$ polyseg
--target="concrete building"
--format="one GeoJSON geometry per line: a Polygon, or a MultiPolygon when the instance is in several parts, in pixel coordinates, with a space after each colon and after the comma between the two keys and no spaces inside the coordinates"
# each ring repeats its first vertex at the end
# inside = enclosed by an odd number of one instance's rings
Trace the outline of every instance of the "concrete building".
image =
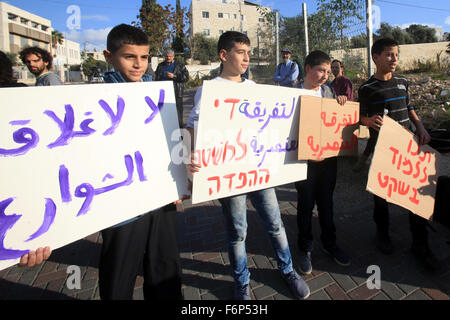
{"type": "Polygon", "coordinates": [[[86,58],[90,56],[94,59],[97,60],[106,62],[106,60],[104,56],[103,52],[91,51],[86,51],[85,54],[86,58]]]}
{"type": "Polygon", "coordinates": [[[51,39],[51,21],[18,8],[10,5],[4,2],[0,2],[0,50],[5,52],[18,53],[23,48],[30,46],[38,46],[50,51],[51,39]]]}
{"type": "MultiPolygon", "coordinates": [[[[258,42],[258,36],[270,26],[266,21],[261,12],[258,11],[258,4],[242,0],[192,0],[190,10],[192,17],[191,31],[193,36],[198,33],[202,33],[209,37],[218,38],[224,31],[239,31],[246,34],[249,38],[253,49],[257,48],[258,42]]],[[[270,12],[270,8],[264,6],[264,9],[270,12]]],[[[261,50],[263,53],[263,46],[261,50]]]]}

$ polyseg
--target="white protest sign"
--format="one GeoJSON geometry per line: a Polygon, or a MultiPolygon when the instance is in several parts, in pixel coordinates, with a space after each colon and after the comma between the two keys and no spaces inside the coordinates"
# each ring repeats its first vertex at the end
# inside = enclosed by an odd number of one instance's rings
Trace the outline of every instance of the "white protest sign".
{"type": "Polygon", "coordinates": [[[196,133],[195,152],[196,159],[203,167],[193,176],[193,185],[192,202],[195,203],[249,192],[306,179],[307,167],[306,162],[297,160],[299,111],[299,98],[301,94],[307,94],[307,90],[266,85],[242,84],[218,81],[204,81],[202,91],[199,120],[196,133]]]}
{"type": "Polygon", "coordinates": [[[0,89],[0,100],[2,104],[0,120],[0,270],[19,262],[18,258],[30,250],[47,245],[55,249],[103,229],[170,203],[186,194],[186,173],[184,165],[176,165],[171,162],[170,151],[178,142],[171,139],[172,132],[178,128],[177,115],[172,82],[104,84],[68,86],[13,88],[0,89]]]}

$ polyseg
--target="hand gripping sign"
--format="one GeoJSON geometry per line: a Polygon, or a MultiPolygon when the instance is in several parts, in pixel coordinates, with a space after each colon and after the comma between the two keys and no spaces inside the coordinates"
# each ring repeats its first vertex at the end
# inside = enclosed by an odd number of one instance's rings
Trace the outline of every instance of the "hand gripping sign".
{"type": "Polygon", "coordinates": [[[186,194],[186,174],[184,165],[175,165],[171,162],[170,151],[176,142],[170,140],[170,135],[178,126],[172,82],[142,83],[101,84],[69,86],[15,88],[0,89],[0,99],[2,103],[0,122],[0,270],[17,263],[19,258],[30,250],[49,245],[53,250],[103,229],[170,203],[186,194]]]}
{"type": "Polygon", "coordinates": [[[422,217],[428,219],[432,217],[434,206],[434,201],[438,176],[438,164],[440,160],[440,154],[428,145],[419,146],[416,138],[414,134],[400,125],[388,116],[384,116],[371,165],[366,189],[372,193],[390,202],[405,208],[422,217]]]}

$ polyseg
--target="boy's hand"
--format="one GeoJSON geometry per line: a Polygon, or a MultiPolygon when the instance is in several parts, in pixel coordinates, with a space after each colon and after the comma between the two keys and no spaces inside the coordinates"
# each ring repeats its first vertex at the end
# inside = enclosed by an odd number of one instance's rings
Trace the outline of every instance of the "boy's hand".
{"type": "Polygon", "coordinates": [[[199,171],[201,167],[200,164],[195,162],[195,153],[191,153],[191,163],[187,164],[186,166],[188,173],[192,174],[192,176],[195,172],[199,172],[199,171]]]}
{"type": "Polygon", "coordinates": [[[166,72],[166,76],[170,79],[173,79],[174,78],[174,74],[169,72],[166,72]]]}
{"type": "Polygon", "coordinates": [[[378,132],[383,123],[383,120],[381,116],[379,115],[374,115],[371,117],[366,117],[361,120],[362,124],[368,127],[370,127],[376,130],[378,132]]]}
{"type": "Polygon", "coordinates": [[[431,141],[431,137],[424,127],[422,126],[424,125],[420,125],[416,127],[416,131],[415,133],[417,136],[419,140],[419,145],[422,145],[427,144],[431,141]]]}
{"type": "Polygon", "coordinates": [[[341,105],[344,105],[347,101],[347,96],[343,95],[338,96],[336,98],[337,102],[341,105]]]}
{"type": "Polygon", "coordinates": [[[19,264],[20,267],[28,266],[29,267],[33,267],[33,266],[41,264],[43,261],[48,259],[51,254],[51,250],[49,246],[48,246],[44,248],[40,247],[35,251],[31,251],[21,257],[19,264]]]}

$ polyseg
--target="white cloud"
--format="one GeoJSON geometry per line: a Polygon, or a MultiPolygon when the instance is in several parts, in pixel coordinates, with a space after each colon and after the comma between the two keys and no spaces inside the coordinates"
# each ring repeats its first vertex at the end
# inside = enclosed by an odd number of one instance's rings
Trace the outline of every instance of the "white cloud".
{"type": "Polygon", "coordinates": [[[108,34],[112,28],[112,27],[101,29],[88,29],[79,31],[77,30],[71,30],[64,36],[69,40],[71,40],[80,43],[82,51],[86,44],[86,49],[90,51],[95,48],[99,51],[103,51],[106,47],[106,39],[108,34]]]}
{"type": "Polygon", "coordinates": [[[448,16],[445,20],[445,24],[450,25],[450,16],[448,16]]]}

